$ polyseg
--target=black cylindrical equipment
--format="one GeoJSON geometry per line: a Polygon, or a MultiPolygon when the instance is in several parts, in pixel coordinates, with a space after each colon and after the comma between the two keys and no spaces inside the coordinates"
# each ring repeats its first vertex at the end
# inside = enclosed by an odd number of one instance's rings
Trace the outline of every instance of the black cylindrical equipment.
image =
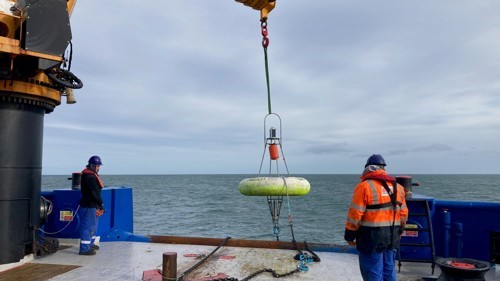
{"type": "Polygon", "coordinates": [[[79,172],[74,172],[76,173],[72,173],[72,179],[71,177],[72,183],[72,190],[80,190],[81,186],[81,173],[79,172]]]}
{"type": "Polygon", "coordinates": [[[34,242],[33,229],[39,225],[40,211],[41,178],[43,137],[43,127],[45,108],[27,99],[10,97],[8,93],[0,92],[0,213],[2,217],[0,221],[0,264],[17,262],[24,257],[25,252],[31,252],[34,242]]]}
{"type": "Polygon", "coordinates": [[[406,198],[411,198],[412,196],[412,177],[410,176],[396,176],[396,179],[397,183],[404,187],[406,195],[406,198]]]}
{"type": "MultiPolygon", "coordinates": [[[[53,111],[55,107],[61,103],[61,96],[65,94],[70,102],[68,89],[81,87],[81,81],[60,66],[66,66],[65,51],[72,39],[69,15],[74,7],[65,0],[37,1],[8,1],[16,3],[10,10],[4,11],[0,23],[4,23],[3,31],[0,35],[1,42],[0,67],[0,235],[0,264],[18,262],[25,254],[36,253],[36,230],[50,211],[46,201],[40,199],[41,183],[44,115],[53,111]]],[[[71,65],[71,54],[68,63],[71,65]]]]}

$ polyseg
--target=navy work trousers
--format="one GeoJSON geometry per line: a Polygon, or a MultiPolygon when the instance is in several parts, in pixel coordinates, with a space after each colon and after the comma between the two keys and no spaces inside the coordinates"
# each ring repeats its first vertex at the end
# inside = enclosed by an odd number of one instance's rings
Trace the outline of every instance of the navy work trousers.
{"type": "Polygon", "coordinates": [[[90,250],[90,246],[94,243],[96,227],[97,227],[97,221],[98,219],[96,215],[96,208],[86,208],[80,207],[80,218],[81,222],[80,235],[80,253],[86,252],[90,250]]]}
{"type": "Polygon", "coordinates": [[[391,249],[381,252],[376,252],[369,254],[365,254],[359,253],[359,264],[362,277],[364,281],[397,281],[395,265],[396,249],[391,249]]]}

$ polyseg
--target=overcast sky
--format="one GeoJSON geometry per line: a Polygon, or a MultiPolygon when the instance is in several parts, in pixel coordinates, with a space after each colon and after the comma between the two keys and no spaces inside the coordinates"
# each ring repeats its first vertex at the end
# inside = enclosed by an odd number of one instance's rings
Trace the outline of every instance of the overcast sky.
{"type": "MultiPolygon", "coordinates": [[[[375,153],[384,155],[390,174],[453,173],[500,173],[500,1],[441,0],[435,1],[277,0],[277,6],[270,14],[268,24],[270,44],[268,48],[272,112],[281,116],[281,138],[287,166],[291,174],[325,173],[334,174],[359,174],[368,156],[375,153]]],[[[259,12],[232,0],[79,0],[71,17],[73,52],[71,71],[83,81],[85,87],[75,91],[77,104],[62,104],[45,117],[43,174],[70,174],[83,168],[91,155],[100,155],[103,161],[102,174],[258,174],[265,145],[264,132],[267,127],[279,124],[275,115],[268,116],[268,105],[259,12]]],[[[263,169],[265,173],[269,160],[266,154],[263,169]]],[[[286,171],[281,160],[281,172],[286,171]]]]}

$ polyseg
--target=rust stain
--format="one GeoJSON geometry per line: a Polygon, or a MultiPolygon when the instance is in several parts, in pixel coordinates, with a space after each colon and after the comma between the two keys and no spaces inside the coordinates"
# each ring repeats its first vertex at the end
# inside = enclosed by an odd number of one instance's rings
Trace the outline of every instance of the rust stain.
{"type": "Polygon", "coordinates": [[[197,257],[200,255],[196,254],[185,254],[182,256],[187,257],[197,257]]]}
{"type": "Polygon", "coordinates": [[[224,256],[219,256],[218,259],[225,260],[231,260],[236,258],[235,256],[227,255],[222,255],[224,256]]]}
{"type": "Polygon", "coordinates": [[[188,281],[206,281],[216,279],[221,279],[229,277],[229,276],[223,273],[219,273],[216,275],[207,276],[203,277],[199,277],[194,279],[188,279],[188,281]]]}

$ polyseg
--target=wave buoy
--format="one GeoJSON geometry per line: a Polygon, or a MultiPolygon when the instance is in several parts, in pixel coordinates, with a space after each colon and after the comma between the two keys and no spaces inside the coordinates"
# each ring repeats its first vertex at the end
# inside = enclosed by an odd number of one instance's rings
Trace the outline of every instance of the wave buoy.
{"type": "Polygon", "coordinates": [[[243,179],[239,184],[239,190],[241,194],[248,196],[303,196],[309,193],[310,189],[310,183],[305,179],[301,177],[257,177],[255,178],[251,178],[243,179]]]}

